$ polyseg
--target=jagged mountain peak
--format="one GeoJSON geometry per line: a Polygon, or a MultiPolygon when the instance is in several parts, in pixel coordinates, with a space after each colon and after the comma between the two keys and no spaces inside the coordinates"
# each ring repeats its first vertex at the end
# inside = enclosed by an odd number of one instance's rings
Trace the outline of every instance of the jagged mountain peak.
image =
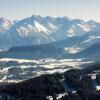
{"type": "Polygon", "coordinates": [[[12,20],[7,19],[3,17],[0,17],[0,32],[1,34],[6,32],[8,30],[13,26],[15,22],[12,20]]]}

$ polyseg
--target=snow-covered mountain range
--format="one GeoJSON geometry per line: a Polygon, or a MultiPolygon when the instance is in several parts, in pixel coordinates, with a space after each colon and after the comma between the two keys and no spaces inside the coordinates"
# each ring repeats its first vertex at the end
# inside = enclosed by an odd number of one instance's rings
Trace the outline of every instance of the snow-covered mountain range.
{"type": "MultiPolygon", "coordinates": [[[[81,38],[85,38],[81,42],[79,41],[79,47],[81,43],[82,45],[88,41],[94,40],[95,39],[99,39],[100,37],[99,33],[100,31],[98,31],[98,36],[93,33],[93,31],[97,31],[99,29],[100,23],[98,23],[94,21],[84,21],[79,19],[75,19],[73,20],[69,18],[65,17],[58,17],[56,18],[48,16],[44,17],[33,15],[33,16],[26,18],[22,20],[16,21],[12,21],[4,18],[0,18],[0,49],[7,49],[13,46],[17,46],[34,45],[38,45],[50,43],[59,41],[64,40],[72,39],[71,41],[75,41],[72,38],[76,38],[81,37],[80,39],[81,41],[81,38]],[[92,31],[92,37],[90,31],[92,31]]],[[[73,42],[73,47],[75,43],[73,42]]]]}

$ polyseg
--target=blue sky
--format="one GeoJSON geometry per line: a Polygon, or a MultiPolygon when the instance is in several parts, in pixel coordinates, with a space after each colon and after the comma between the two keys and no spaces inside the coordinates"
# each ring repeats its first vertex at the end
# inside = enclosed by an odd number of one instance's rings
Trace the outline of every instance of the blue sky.
{"type": "Polygon", "coordinates": [[[0,16],[3,17],[9,18],[12,19],[20,19],[30,16],[34,14],[44,16],[55,16],[53,17],[62,16],[66,16],[72,18],[81,18],[86,20],[93,19],[100,22],[100,0],[0,0],[0,16]]]}

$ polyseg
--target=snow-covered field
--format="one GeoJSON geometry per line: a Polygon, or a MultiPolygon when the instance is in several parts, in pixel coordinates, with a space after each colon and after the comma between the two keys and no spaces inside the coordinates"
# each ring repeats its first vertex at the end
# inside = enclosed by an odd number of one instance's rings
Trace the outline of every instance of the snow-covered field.
{"type": "Polygon", "coordinates": [[[93,63],[93,61],[89,61],[85,62],[80,59],[64,59],[60,60],[54,59],[47,59],[37,60],[39,61],[35,60],[29,60],[19,59],[15,59],[3,58],[5,59],[0,59],[0,82],[2,83],[11,82],[9,83],[14,82],[19,82],[19,81],[27,79],[33,77],[38,76],[42,74],[46,74],[51,73],[49,74],[56,72],[63,72],[72,68],[80,68],[81,65],[93,63]],[[17,62],[16,66],[15,64],[14,66],[14,62],[17,62]]]}

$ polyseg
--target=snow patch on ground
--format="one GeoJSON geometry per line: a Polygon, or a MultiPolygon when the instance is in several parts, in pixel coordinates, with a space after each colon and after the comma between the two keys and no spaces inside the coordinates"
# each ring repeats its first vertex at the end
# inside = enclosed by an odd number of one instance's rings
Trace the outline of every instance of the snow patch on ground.
{"type": "Polygon", "coordinates": [[[76,53],[80,51],[80,48],[78,47],[73,47],[69,48],[65,48],[65,51],[69,53],[69,54],[73,54],[76,53]]]}
{"type": "Polygon", "coordinates": [[[64,72],[73,68],[80,68],[81,65],[93,63],[93,61],[88,61],[86,62],[81,60],[83,59],[64,59],[60,60],[56,59],[48,59],[34,60],[30,60],[18,59],[2,58],[4,59],[0,59],[0,62],[5,62],[16,61],[22,65],[11,66],[7,67],[1,66],[0,73],[0,80],[1,84],[3,82],[19,82],[19,81],[27,79],[33,77],[38,76],[42,74],[51,74],[57,72],[64,72]],[[30,64],[28,65],[24,65],[20,63],[24,63],[24,62],[30,64]]]}

